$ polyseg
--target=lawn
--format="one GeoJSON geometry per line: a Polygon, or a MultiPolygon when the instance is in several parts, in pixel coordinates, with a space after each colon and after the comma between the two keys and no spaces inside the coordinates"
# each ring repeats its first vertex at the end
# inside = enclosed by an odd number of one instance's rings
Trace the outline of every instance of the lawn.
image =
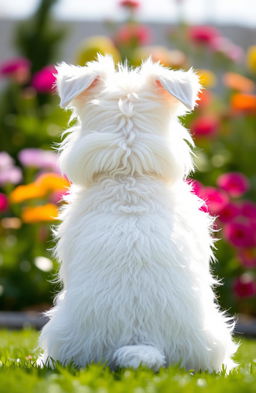
{"type": "Polygon", "coordinates": [[[20,392],[29,393],[60,393],[64,392],[85,393],[97,392],[102,393],[115,393],[126,392],[143,393],[168,392],[175,393],[183,392],[190,393],[197,392],[218,393],[222,392],[229,393],[255,392],[256,386],[256,341],[243,339],[236,359],[240,364],[239,368],[228,376],[220,375],[212,375],[205,373],[194,374],[174,367],[162,370],[157,374],[145,369],[133,370],[124,370],[114,373],[99,365],[93,365],[81,370],[70,367],[66,368],[58,366],[56,370],[51,370],[47,368],[39,369],[33,366],[36,356],[35,349],[38,333],[32,330],[22,331],[0,331],[0,349],[1,353],[0,360],[0,393],[16,393],[20,392]]]}

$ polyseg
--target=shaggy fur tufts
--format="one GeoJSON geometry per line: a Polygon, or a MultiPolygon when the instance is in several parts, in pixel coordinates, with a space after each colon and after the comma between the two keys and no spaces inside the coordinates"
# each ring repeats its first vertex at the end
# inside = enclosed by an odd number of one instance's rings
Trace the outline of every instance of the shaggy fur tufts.
{"type": "Polygon", "coordinates": [[[121,64],[116,71],[111,58],[98,56],[98,60],[83,67],[70,66],[63,63],[57,67],[57,87],[63,107],[71,108],[78,121],[60,147],[60,164],[62,171],[73,183],[60,217],[61,223],[56,231],[57,244],[56,253],[61,265],[59,276],[64,288],[57,297],[55,307],[49,312],[50,320],[41,332],[40,345],[45,352],[38,363],[43,364],[51,358],[65,364],[73,362],[80,367],[92,362],[102,362],[114,367],[136,367],[143,365],[156,370],[163,366],[177,363],[188,369],[218,371],[224,366],[228,371],[234,367],[232,356],[237,349],[231,338],[232,324],[218,308],[212,288],[216,282],[209,271],[212,255],[211,218],[199,209],[204,203],[193,194],[185,179],[193,168],[191,152],[193,142],[187,130],[180,123],[177,117],[194,108],[200,87],[195,73],[169,70],[148,60],[141,67],[131,70],[121,64]]]}

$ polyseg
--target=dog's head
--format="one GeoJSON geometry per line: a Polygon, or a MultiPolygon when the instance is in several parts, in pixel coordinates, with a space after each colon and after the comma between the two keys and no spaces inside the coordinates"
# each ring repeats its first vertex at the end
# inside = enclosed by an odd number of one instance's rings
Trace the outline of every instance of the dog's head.
{"type": "Polygon", "coordinates": [[[60,105],[64,108],[71,108],[78,119],[79,126],[74,128],[63,144],[60,160],[62,171],[75,183],[86,185],[94,181],[96,176],[104,174],[111,176],[141,176],[148,175],[157,176],[169,181],[175,181],[185,176],[191,170],[192,166],[188,145],[185,140],[193,143],[188,133],[179,123],[177,117],[194,108],[200,87],[197,75],[191,70],[186,72],[170,70],[157,63],[153,63],[150,59],[134,70],[120,64],[116,70],[111,56],[98,56],[98,60],[90,63],[83,67],[73,66],[63,63],[57,66],[57,88],[61,101],[60,105]]]}

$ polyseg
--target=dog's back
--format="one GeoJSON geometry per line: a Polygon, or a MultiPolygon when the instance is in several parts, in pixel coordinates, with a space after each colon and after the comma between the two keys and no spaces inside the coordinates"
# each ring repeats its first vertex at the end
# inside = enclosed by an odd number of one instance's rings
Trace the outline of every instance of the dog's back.
{"type": "Polygon", "coordinates": [[[85,67],[59,66],[57,84],[63,107],[71,105],[81,124],[72,131],[63,144],[60,159],[61,168],[73,183],[68,200],[60,218],[62,222],[57,232],[58,241],[56,252],[61,263],[60,278],[65,286],[50,314],[51,319],[42,331],[40,342],[45,352],[42,363],[50,357],[65,363],[72,361],[80,367],[92,362],[106,362],[113,367],[136,367],[141,364],[155,369],[171,363],[178,363],[189,369],[220,370],[223,364],[228,368],[232,367],[231,356],[235,349],[226,319],[217,309],[211,287],[214,281],[208,269],[211,255],[210,217],[200,210],[202,203],[192,192],[185,178],[192,168],[190,149],[186,141],[193,143],[187,131],[179,124],[177,116],[194,107],[199,85],[194,72],[170,71],[148,61],[141,68],[131,71],[123,66],[116,73],[110,58],[99,58],[98,62],[92,63],[85,67]]]}

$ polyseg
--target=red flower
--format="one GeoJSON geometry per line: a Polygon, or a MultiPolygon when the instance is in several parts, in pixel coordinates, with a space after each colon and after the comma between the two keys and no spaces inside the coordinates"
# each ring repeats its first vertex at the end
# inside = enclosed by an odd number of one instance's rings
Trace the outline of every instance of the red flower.
{"type": "Polygon", "coordinates": [[[140,45],[147,44],[150,40],[150,30],[146,26],[134,24],[128,24],[121,27],[116,34],[115,38],[115,42],[120,45],[140,45]]]}
{"type": "Polygon", "coordinates": [[[213,215],[218,215],[224,208],[228,203],[229,202],[228,198],[225,193],[224,193],[213,187],[205,187],[200,193],[200,197],[205,201],[208,208],[210,214],[213,215]]]}
{"type": "Polygon", "coordinates": [[[239,250],[238,256],[243,265],[248,268],[252,268],[256,267],[256,248],[244,248],[239,250]]]}
{"type": "Polygon", "coordinates": [[[252,276],[250,274],[246,273],[245,273],[239,277],[234,281],[233,288],[236,295],[236,296],[241,297],[250,297],[255,295],[256,293],[256,283],[252,276]]]}
{"type": "Polygon", "coordinates": [[[194,26],[190,28],[189,32],[189,36],[191,40],[198,44],[205,44],[211,46],[212,46],[217,37],[221,36],[220,35],[217,29],[214,28],[209,26],[194,26]]]}
{"type": "Polygon", "coordinates": [[[217,120],[211,117],[207,116],[202,116],[197,119],[192,123],[191,128],[192,132],[195,137],[210,137],[216,134],[216,132],[218,128],[218,124],[217,120]]]}
{"type": "Polygon", "coordinates": [[[227,173],[222,175],[217,179],[217,183],[219,187],[220,187],[230,194],[233,197],[238,197],[244,194],[249,188],[249,183],[247,178],[242,174],[237,172],[232,172],[234,173],[227,173]]]}
{"type": "Polygon", "coordinates": [[[240,248],[248,248],[256,246],[255,241],[255,235],[250,223],[238,222],[231,222],[224,227],[224,235],[229,242],[234,246],[240,248]]]}
{"type": "Polygon", "coordinates": [[[221,222],[225,223],[229,222],[235,218],[240,214],[241,210],[238,205],[232,202],[229,202],[219,213],[219,218],[221,222]]]}
{"type": "Polygon", "coordinates": [[[3,212],[7,210],[8,208],[8,200],[5,194],[1,193],[0,194],[0,212],[3,212]]]}
{"type": "Polygon", "coordinates": [[[140,6],[140,2],[135,0],[121,0],[119,3],[119,5],[123,7],[132,9],[136,9],[140,6]]]}
{"type": "Polygon", "coordinates": [[[39,92],[42,93],[47,93],[52,92],[54,87],[55,81],[55,75],[56,71],[55,67],[50,65],[45,67],[36,73],[34,74],[31,85],[39,92]]]}

